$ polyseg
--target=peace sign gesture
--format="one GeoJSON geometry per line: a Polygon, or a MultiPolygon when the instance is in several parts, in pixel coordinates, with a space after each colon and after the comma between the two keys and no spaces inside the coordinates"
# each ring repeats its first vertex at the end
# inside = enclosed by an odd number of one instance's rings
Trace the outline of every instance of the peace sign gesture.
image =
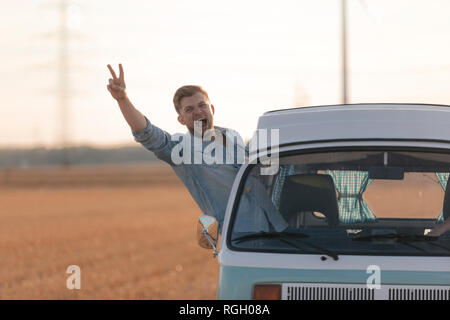
{"type": "Polygon", "coordinates": [[[112,67],[108,64],[107,66],[113,78],[109,80],[109,85],[107,85],[107,89],[111,94],[113,98],[117,100],[121,100],[127,97],[125,89],[126,89],[126,87],[124,79],[124,73],[123,68],[121,64],[119,64],[119,77],[117,77],[112,67]]]}

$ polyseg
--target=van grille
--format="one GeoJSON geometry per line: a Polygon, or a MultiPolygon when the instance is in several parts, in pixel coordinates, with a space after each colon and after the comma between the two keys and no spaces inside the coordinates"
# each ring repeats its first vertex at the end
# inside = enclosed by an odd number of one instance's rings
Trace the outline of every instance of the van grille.
{"type": "Polygon", "coordinates": [[[283,284],[282,289],[282,299],[287,300],[450,300],[450,286],[405,286],[385,285],[378,289],[370,289],[365,285],[343,284],[324,284],[292,283],[290,284],[283,284]]]}
{"type": "Polygon", "coordinates": [[[450,300],[450,289],[405,289],[399,288],[397,289],[389,289],[389,295],[388,299],[391,300],[450,300]]]}

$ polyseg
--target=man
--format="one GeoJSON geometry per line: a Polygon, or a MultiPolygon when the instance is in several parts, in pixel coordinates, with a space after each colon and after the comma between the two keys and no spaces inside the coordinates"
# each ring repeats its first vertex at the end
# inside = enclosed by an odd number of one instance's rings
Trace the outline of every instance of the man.
{"type": "MultiPolygon", "coordinates": [[[[119,78],[115,73],[112,67],[107,65],[112,76],[107,87],[113,98],[117,100],[121,111],[125,119],[132,130],[135,140],[151,151],[160,159],[169,164],[186,187],[204,214],[215,217],[219,223],[219,230],[221,230],[230,191],[237,173],[244,159],[245,150],[240,136],[234,130],[219,127],[214,125],[214,107],[211,103],[206,91],[199,86],[183,86],[176,91],[173,101],[178,115],[177,120],[188,129],[188,134],[173,136],[152,124],[141,112],[134,107],[126,93],[123,67],[119,63],[119,78]]],[[[275,230],[280,231],[285,229],[287,225],[268,197],[264,197],[257,183],[255,188],[251,188],[241,200],[241,205],[248,208],[249,215],[244,223],[250,223],[261,220],[261,216],[267,217],[268,222],[275,230]]],[[[255,231],[262,230],[260,225],[255,227],[255,231]]]]}

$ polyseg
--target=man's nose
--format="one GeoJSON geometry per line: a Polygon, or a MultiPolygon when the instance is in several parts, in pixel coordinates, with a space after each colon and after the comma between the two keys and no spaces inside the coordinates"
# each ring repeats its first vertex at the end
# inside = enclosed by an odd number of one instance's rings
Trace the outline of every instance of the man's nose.
{"type": "Polygon", "coordinates": [[[194,110],[194,116],[201,116],[203,113],[200,107],[195,107],[194,110]]]}

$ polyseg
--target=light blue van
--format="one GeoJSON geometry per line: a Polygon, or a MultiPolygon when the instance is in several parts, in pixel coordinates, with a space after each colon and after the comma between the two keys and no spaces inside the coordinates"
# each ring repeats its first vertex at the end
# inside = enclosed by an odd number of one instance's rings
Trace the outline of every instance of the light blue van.
{"type": "Polygon", "coordinates": [[[450,107],[437,105],[401,104],[358,104],[299,108],[267,112],[259,118],[258,130],[277,130],[279,134],[278,145],[259,149],[253,156],[259,160],[242,165],[230,194],[220,239],[217,235],[218,224],[212,217],[202,216],[199,221],[199,244],[214,249],[220,268],[217,299],[276,299],[289,300],[344,299],[371,300],[450,299],[450,235],[431,236],[426,234],[450,217],[450,107]],[[258,188],[262,201],[255,201],[251,207],[245,199],[253,188],[258,188]],[[270,154],[270,165],[277,164],[277,171],[272,174],[262,174],[270,154]],[[273,220],[273,211],[279,218],[273,220]],[[286,224],[280,228],[279,220],[286,224]]]}

